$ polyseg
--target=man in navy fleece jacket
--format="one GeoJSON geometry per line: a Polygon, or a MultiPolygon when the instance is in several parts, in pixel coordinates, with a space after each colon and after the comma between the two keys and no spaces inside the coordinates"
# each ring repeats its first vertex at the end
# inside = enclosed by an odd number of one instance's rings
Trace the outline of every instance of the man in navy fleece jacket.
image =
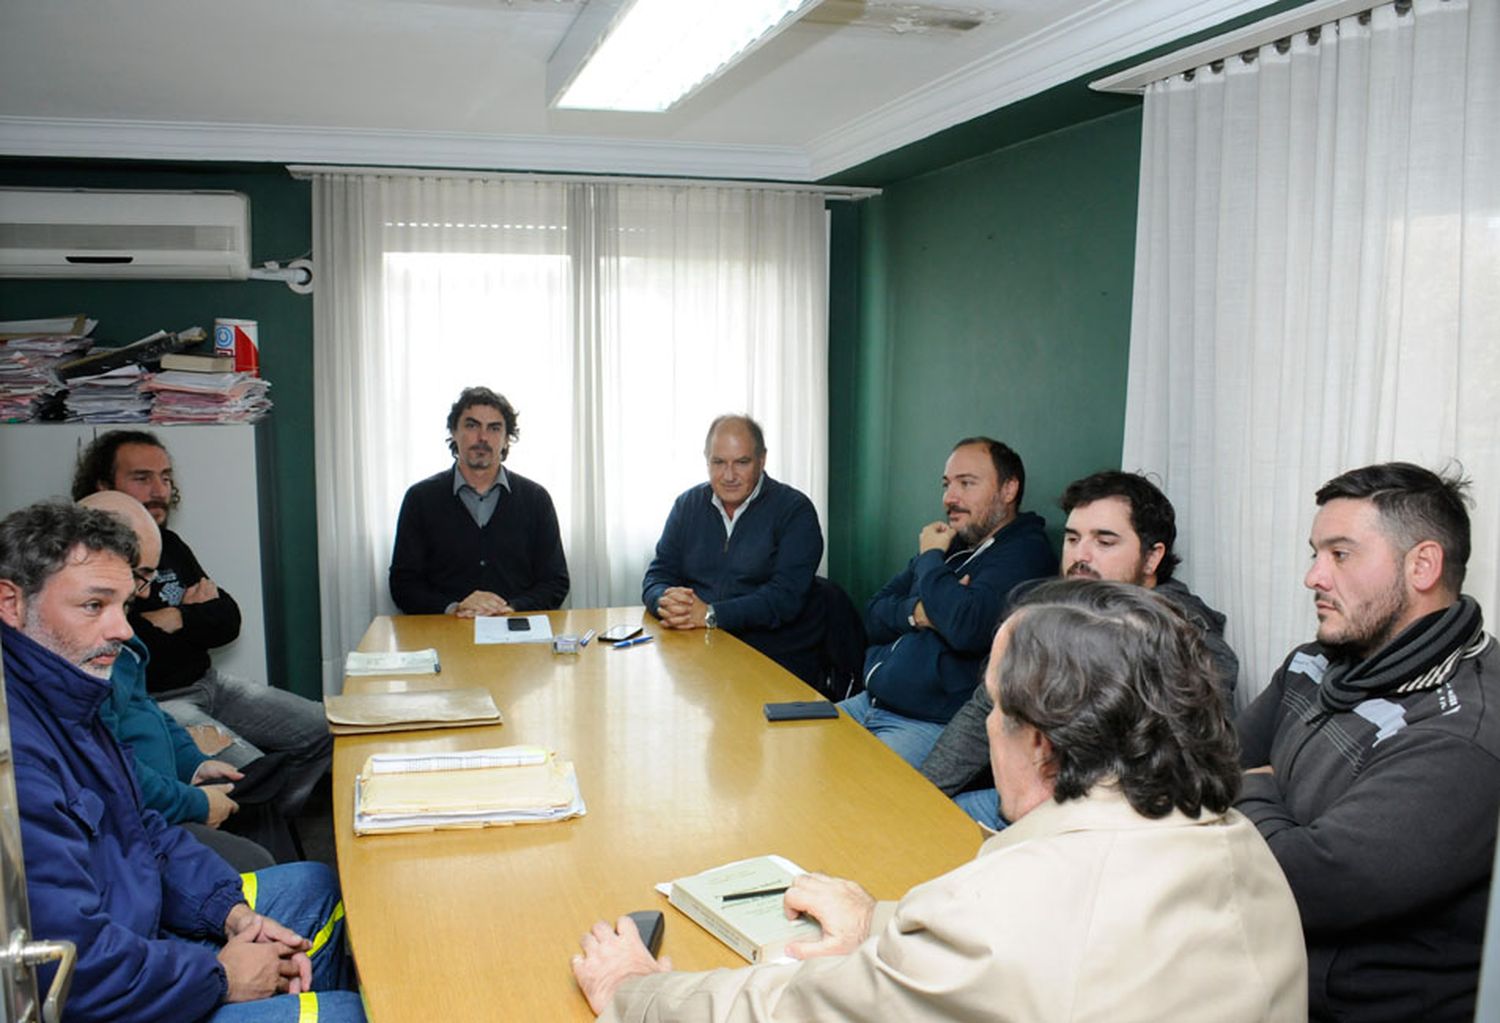
{"type": "Polygon", "coordinates": [[[766,450],[762,428],[750,417],[725,415],[713,420],[704,443],[710,481],[691,488],[676,499],[643,582],[642,603],[670,629],[723,628],[808,682],[816,680],[823,629],[822,606],[813,598],[813,579],[823,551],[823,539],[815,509],[806,495],[765,475],[766,450]]]}
{"type": "Polygon", "coordinates": [[[1056,575],[1057,561],[1040,516],[1018,510],[1024,494],[1025,472],[1021,458],[1005,444],[984,436],[960,439],[948,457],[942,479],[945,519],[927,524],[919,534],[919,554],[869,601],[865,617],[870,646],[865,661],[865,691],[840,703],[842,708],[915,767],[920,767],[946,725],[972,693],[999,622],[1019,583],[1056,575]]]}

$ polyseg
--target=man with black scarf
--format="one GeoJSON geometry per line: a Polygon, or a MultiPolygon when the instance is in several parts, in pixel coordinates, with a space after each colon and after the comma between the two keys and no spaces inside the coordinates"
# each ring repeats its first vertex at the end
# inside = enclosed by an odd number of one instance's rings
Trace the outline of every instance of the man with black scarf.
{"type": "Polygon", "coordinates": [[[1255,822],[1285,871],[1298,903],[1308,947],[1311,1018],[1367,1021],[1472,1020],[1500,806],[1500,648],[1484,630],[1480,607],[1460,591],[1471,546],[1464,480],[1444,478],[1409,463],[1387,463],[1349,471],[1322,486],[1310,539],[1314,559],[1303,583],[1313,592],[1319,624],[1316,642],[1294,649],[1269,686],[1237,719],[1246,775],[1238,808],[1255,822]]]}

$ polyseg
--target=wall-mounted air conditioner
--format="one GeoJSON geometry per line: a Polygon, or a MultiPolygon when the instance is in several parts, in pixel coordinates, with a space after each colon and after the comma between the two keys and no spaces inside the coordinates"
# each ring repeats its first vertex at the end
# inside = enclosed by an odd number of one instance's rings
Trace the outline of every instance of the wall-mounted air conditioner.
{"type": "Polygon", "coordinates": [[[0,277],[208,279],[246,279],[249,269],[249,200],[243,193],[220,191],[145,191],[21,188],[0,188],[0,277]]]}

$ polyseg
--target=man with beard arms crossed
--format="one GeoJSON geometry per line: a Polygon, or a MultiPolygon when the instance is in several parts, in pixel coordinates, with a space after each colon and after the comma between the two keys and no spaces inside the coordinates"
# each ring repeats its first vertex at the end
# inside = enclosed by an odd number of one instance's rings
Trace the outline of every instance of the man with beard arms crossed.
{"type": "MultiPolygon", "coordinates": [[[[1229,707],[1238,672],[1238,659],[1222,637],[1226,618],[1194,595],[1173,573],[1181,559],[1171,551],[1176,537],[1175,510],[1164,494],[1142,474],[1106,470],[1072,482],[1059,502],[1067,517],[1064,533],[1062,575],[1068,578],[1105,579],[1147,587],[1174,604],[1188,620],[1203,630],[1203,639],[1213,658],[1222,693],[1229,707]]],[[[983,683],[949,723],[921,767],[920,771],[977,821],[994,830],[1004,827],[993,787],[962,791],[989,764],[984,723],[992,707],[983,683]]]]}
{"type": "Polygon", "coordinates": [[[921,764],[946,725],[972,692],[986,651],[1014,590],[1020,583],[1053,575],[1057,565],[1040,515],[1018,511],[1024,493],[1025,473],[1021,458],[1007,445],[983,436],[959,440],[947,460],[942,480],[946,521],[931,522],[919,532],[919,554],[871,599],[865,613],[870,643],[864,666],[866,690],[838,705],[915,767],[921,764]]]}
{"type": "Polygon", "coordinates": [[[447,420],[448,446],[454,465],[408,488],[399,514],[389,575],[391,597],[405,614],[451,614],[468,618],[559,608],[571,585],[551,496],[542,486],[503,467],[512,443],[519,439],[518,413],[504,396],[480,385],[466,388],[452,405],[447,420]]]}
{"type": "Polygon", "coordinates": [[[1119,1023],[1295,1023],[1306,1019],[1306,965],[1296,908],[1285,879],[1251,823],[1229,808],[1239,782],[1233,733],[1198,629],[1146,589],[1114,583],[1053,581],[1028,594],[995,639],[985,679],[997,707],[987,721],[992,761],[1011,828],[986,840],[974,860],[908,892],[898,903],[876,902],[858,884],[815,874],[799,876],[783,898],[787,916],[805,913],[820,922],[822,938],[787,948],[803,962],[678,975],[646,952],[629,917],[593,926],[573,960],[573,971],[592,1009],[609,1021],[713,1021],[717,1023],[998,1020],[1014,1023],[1103,1020],[1119,1023]]]}
{"type": "MultiPolygon", "coordinates": [[[[265,1023],[317,1018],[323,1023],[355,1023],[364,1019],[357,993],[323,989],[346,987],[353,967],[343,949],[342,909],[333,872],[322,864],[291,864],[241,876],[181,829],[141,806],[125,753],[99,717],[114,661],[131,633],[124,607],[136,587],[132,569],[140,554],[130,528],[107,513],[60,502],[31,505],[0,521],[0,635],[28,899],[35,934],[73,942],[79,955],[66,1010],[68,1023],[157,1023],[164,1020],[265,1023]]],[[[46,986],[56,967],[40,968],[39,981],[46,986]]]]}
{"type": "Polygon", "coordinates": [[[1466,1021],[1473,1019],[1500,803],[1500,649],[1483,628],[1480,606],[1461,591],[1471,544],[1464,480],[1442,477],[1410,463],[1386,463],[1345,472],[1319,488],[1310,539],[1313,560],[1303,582],[1311,590],[1319,624],[1316,641],[1296,649],[1237,721],[1246,773],[1238,808],[1254,821],[1284,870],[1298,903],[1308,949],[1311,1017],[1372,1023],[1466,1021]]]}

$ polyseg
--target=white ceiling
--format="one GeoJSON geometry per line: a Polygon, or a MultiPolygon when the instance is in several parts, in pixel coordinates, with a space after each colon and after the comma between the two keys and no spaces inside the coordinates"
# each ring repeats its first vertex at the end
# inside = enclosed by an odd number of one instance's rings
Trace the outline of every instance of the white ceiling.
{"type": "Polygon", "coordinates": [[[664,115],[549,110],[544,95],[545,64],[582,0],[0,0],[0,155],[275,161],[818,180],[941,130],[1264,5],[1255,0],[827,0],[716,81],[664,115]]]}

